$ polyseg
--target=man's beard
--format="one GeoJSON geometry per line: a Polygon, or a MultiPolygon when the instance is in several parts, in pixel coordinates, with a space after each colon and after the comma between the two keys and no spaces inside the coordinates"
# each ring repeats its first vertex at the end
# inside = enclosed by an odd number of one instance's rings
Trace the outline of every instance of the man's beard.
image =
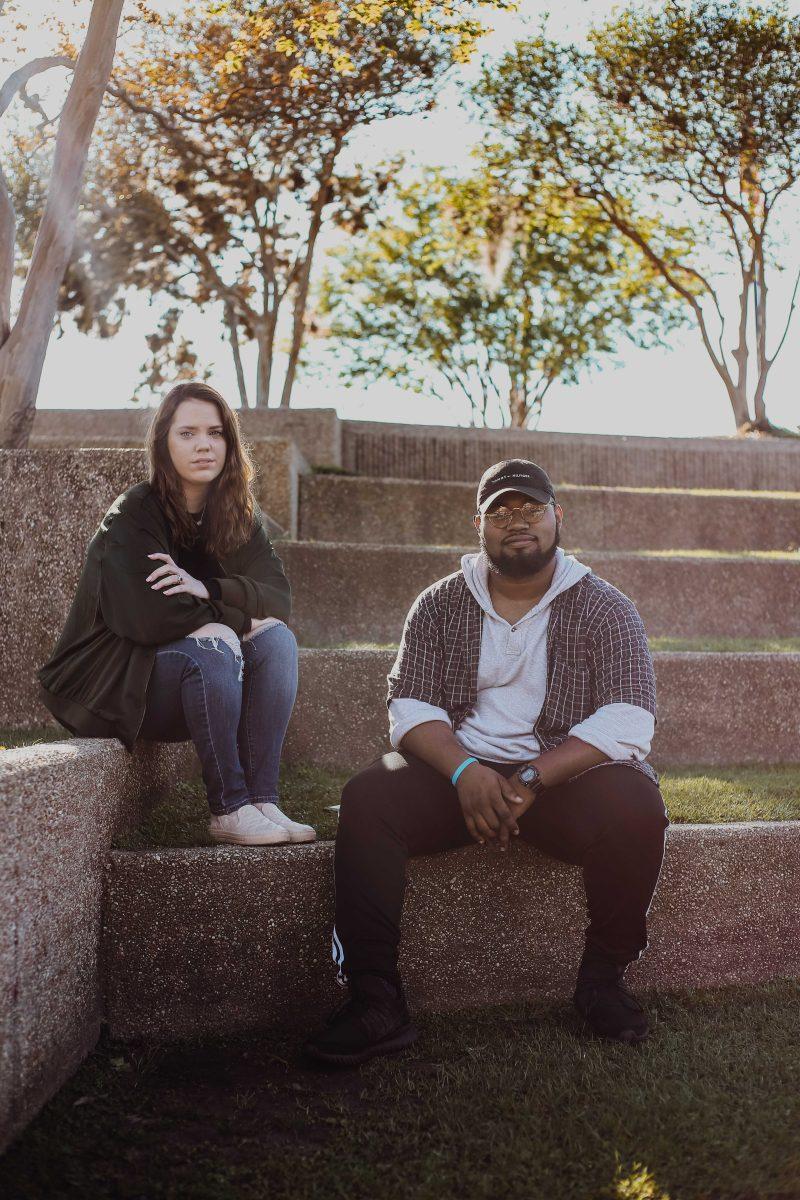
{"type": "Polygon", "coordinates": [[[546,550],[532,546],[523,552],[501,549],[499,555],[493,556],[487,549],[483,535],[479,537],[481,548],[489,563],[489,571],[513,579],[523,579],[531,577],[538,573],[553,560],[560,542],[560,521],[557,525],[553,544],[546,550]]]}

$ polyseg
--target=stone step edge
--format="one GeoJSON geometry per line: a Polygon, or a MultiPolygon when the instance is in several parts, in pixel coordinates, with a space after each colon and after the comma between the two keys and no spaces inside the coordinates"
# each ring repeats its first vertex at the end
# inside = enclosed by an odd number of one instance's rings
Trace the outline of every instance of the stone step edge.
{"type": "MultiPolygon", "coordinates": [[[[716,497],[745,501],[762,500],[793,502],[800,502],[800,491],[790,491],[778,489],[753,490],[717,488],[705,488],[626,485],[584,484],[552,480],[556,493],[569,492],[614,494],[619,493],[640,495],[681,496],[695,496],[701,499],[716,497]]],[[[467,491],[475,491],[474,485],[467,481],[418,479],[399,476],[374,476],[312,470],[303,476],[300,482],[301,491],[314,486],[315,481],[324,480],[326,485],[352,485],[356,483],[385,486],[405,490],[429,490],[433,487],[467,491]]]]}
{"type": "MultiPolygon", "coordinates": [[[[705,562],[710,563],[734,561],[743,564],[779,564],[800,565],[800,551],[730,551],[676,550],[672,551],[654,550],[612,550],[593,548],[572,547],[562,546],[566,554],[579,554],[587,558],[601,561],[610,560],[662,560],[666,562],[705,562]]],[[[300,540],[286,538],[275,542],[276,550],[299,548],[330,553],[341,552],[378,555],[388,551],[412,554],[432,555],[448,552],[455,554],[477,553],[475,545],[452,545],[442,544],[414,545],[387,542],[381,545],[363,542],[300,540]]]]}
{"type": "MultiPolygon", "coordinates": [[[[222,856],[196,851],[173,851],[160,859],[116,852],[108,866],[104,944],[105,1018],[113,1037],[166,1039],[258,1029],[280,1021],[308,1025],[340,998],[331,957],[331,931],[334,918],[331,844],[303,849],[303,857],[274,847],[268,870],[264,858],[237,847],[222,856]],[[241,891],[241,902],[221,937],[213,921],[233,886],[241,891]],[[174,909],[174,920],[163,920],[165,898],[174,909]]],[[[571,997],[585,926],[585,898],[578,868],[552,860],[523,843],[490,864],[477,846],[410,859],[400,964],[412,1007],[421,1012],[571,997]]],[[[794,948],[800,929],[800,911],[784,899],[796,893],[799,875],[800,822],[670,827],[662,872],[649,917],[650,950],[630,970],[635,990],[667,992],[682,988],[759,982],[798,973],[794,948]]]]}
{"type": "MultiPolygon", "coordinates": [[[[245,847],[230,845],[187,847],[153,847],[129,850],[115,848],[109,851],[107,858],[115,863],[129,863],[134,859],[156,862],[163,861],[165,867],[191,864],[193,860],[223,864],[229,861],[239,862],[254,856],[301,860],[315,857],[322,853],[332,855],[336,839],[330,838],[307,844],[245,847]]],[[[717,836],[745,836],[749,833],[768,829],[786,833],[792,831],[800,838],[800,819],[774,821],[764,820],[731,822],[671,823],[667,835],[668,839],[717,836]]]]}

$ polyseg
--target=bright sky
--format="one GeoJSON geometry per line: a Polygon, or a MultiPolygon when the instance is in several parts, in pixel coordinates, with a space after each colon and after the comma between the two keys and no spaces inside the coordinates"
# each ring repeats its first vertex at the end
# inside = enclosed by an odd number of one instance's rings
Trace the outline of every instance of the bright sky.
{"type": "MultiPolygon", "coordinates": [[[[616,358],[571,387],[553,385],[546,399],[538,429],[665,436],[725,435],[733,432],[732,414],[726,394],[702,346],[697,330],[690,327],[673,336],[669,349],[644,351],[620,341],[616,358]]],[[[106,342],[68,330],[62,338],[51,340],[39,395],[39,407],[115,407],[129,404],[146,351],[144,339],[155,328],[159,310],[137,295],[130,302],[131,313],[120,334],[106,342]]],[[[362,132],[349,151],[359,162],[375,161],[401,151],[413,154],[420,163],[465,166],[477,132],[459,105],[459,86],[453,85],[443,92],[437,109],[424,117],[398,118],[362,132]]],[[[343,418],[469,425],[468,405],[459,395],[444,403],[431,396],[419,396],[389,384],[345,389],[333,373],[320,378],[299,379],[293,394],[293,407],[335,407],[343,418]]],[[[775,422],[796,429],[800,423],[800,400],[796,381],[800,375],[800,314],[794,314],[796,323],[770,376],[767,411],[775,422]]],[[[204,361],[213,369],[212,382],[235,403],[237,395],[233,367],[217,315],[189,312],[179,328],[202,349],[204,361]]],[[[522,0],[517,14],[491,14],[495,32],[483,42],[481,55],[495,56],[537,26],[544,7],[538,0],[522,0]]],[[[549,20],[550,34],[566,40],[581,40],[586,29],[613,9],[611,0],[564,0],[549,20]]],[[[771,294],[773,340],[777,340],[800,255],[796,240],[787,251],[786,269],[773,279],[771,294]]],[[[255,350],[252,346],[243,353],[249,382],[255,374],[255,350]]],[[[800,215],[800,200],[788,201],[783,219],[800,215]]],[[[51,7],[47,0],[33,0],[31,7],[51,7]]],[[[156,7],[169,8],[173,0],[156,0],[156,7]]],[[[471,76],[479,69],[476,61],[465,72],[471,76]]],[[[800,9],[800,0],[792,0],[791,11],[800,9]]]]}

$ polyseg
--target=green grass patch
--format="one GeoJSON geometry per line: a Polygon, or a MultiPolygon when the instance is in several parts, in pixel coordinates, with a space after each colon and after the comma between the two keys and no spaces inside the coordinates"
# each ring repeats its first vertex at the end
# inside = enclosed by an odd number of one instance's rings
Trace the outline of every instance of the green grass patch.
{"type": "Polygon", "coordinates": [[[0,729],[0,751],[10,749],[47,743],[69,740],[73,735],[65,729],[49,726],[22,730],[18,729],[0,729]]]}
{"type": "Polygon", "coordinates": [[[659,770],[661,788],[671,821],[677,824],[713,823],[718,824],[740,821],[767,821],[800,820],[800,763],[773,766],[749,765],[722,767],[694,766],[678,770],[659,770]]]}
{"type": "Polygon", "coordinates": [[[281,1030],[173,1045],[128,1045],[104,1041],[0,1162],[0,1193],[12,1200],[331,1200],[686,1200],[795,1200],[800,1192],[800,1130],[796,1100],[800,1087],[800,1044],[796,1029],[800,984],[782,980],[765,986],[650,996],[652,1038],[635,1049],[585,1039],[570,1006],[523,1005],[420,1018],[421,1039],[400,1057],[373,1061],[359,1070],[319,1072],[298,1055],[301,1034],[281,1030]]]}
{"type": "MultiPolygon", "coordinates": [[[[157,805],[138,828],[119,835],[114,848],[128,850],[138,850],[156,847],[190,847],[214,845],[207,832],[209,816],[205,789],[201,779],[177,784],[169,796],[157,805]]],[[[280,808],[292,819],[313,825],[320,839],[332,839],[336,833],[337,813],[329,811],[329,806],[339,804],[341,789],[352,772],[337,772],[306,765],[283,765],[280,784],[280,808]]]]}
{"type": "Polygon", "coordinates": [[[613,553],[626,556],[648,558],[648,557],[669,558],[674,557],[711,558],[723,560],[760,559],[780,561],[800,562],[800,550],[744,550],[684,549],[679,548],[667,549],[642,549],[622,551],[598,548],[592,549],[580,548],[567,551],[579,556],[602,553],[606,554],[613,553]]]}
{"type": "Polygon", "coordinates": [[[749,653],[756,652],[779,653],[800,653],[800,637],[732,638],[728,637],[710,638],[685,638],[665,636],[647,638],[651,651],[691,651],[709,653],[749,653]]]}
{"type": "MultiPolygon", "coordinates": [[[[800,820],[800,765],[782,765],[773,767],[749,766],[722,768],[699,766],[661,772],[661,787],[671,820],[675,823],[721,823],[751,820],[800,820]]],[[[117,838],[116,849],[139,850],[159,847],[174,848],[213,845],[207,834],[208,813],[204,785],[200,780],[178,784],[169,796],[156,806],[141,826],[117,838]]],[[[320,840],[331,840],[336,834],[337,814],[329,808],[339,803],[341,788],[353,772],[328,770],[302,765],[283,767],[281,782],[281,807],[292,819],[313,825],[320,840]]]]}
{"type": "MultiPolygon", "coordinates": [[[[710,653],[757,652],[780,653],[800,653],[800,637],[774,637],[752,638],[711,637],[689,638],[663,636],[648,638],[648,644],[652,652],[663,651],[689,651],[710,653]]],[[[397,651],[398,643],[354,641],[310,645],[303,648],[324,649],[353,650],[397,651]]]]}

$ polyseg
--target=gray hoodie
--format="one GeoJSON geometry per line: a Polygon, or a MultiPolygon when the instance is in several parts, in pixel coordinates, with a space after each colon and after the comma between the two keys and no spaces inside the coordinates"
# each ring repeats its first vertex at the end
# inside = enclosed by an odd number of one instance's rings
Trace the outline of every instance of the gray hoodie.
{"type": "MultiPolygon", "coordinates": [[[[456,737],[468,753],[493,762],[524,762],[536,757],[541,750],[533,729],[545,699],[547,670],[546,638],[550,604],[557,595],[571,587],[592,569],[557,547],[555,571],[549,589],[533,608],[513,626],[495,612],[488,587],[488,561],[482,553],[465,554],[461,563],[465,581],[484,613],[478,673],[478,698],[473,712],[460,724],[456,737]]],[[[611,759],[646,758],[654,731],[654,719],[648,711],[636,705],[617,703],[604,706],[570,730],[570,734],[597,747],[611,759]]],[[[390,740],[395,749],[410,730],[423,722],[440,721],[451,724],[446,710],[414,699],[396,699],[389,704],[390,740]]]]}

